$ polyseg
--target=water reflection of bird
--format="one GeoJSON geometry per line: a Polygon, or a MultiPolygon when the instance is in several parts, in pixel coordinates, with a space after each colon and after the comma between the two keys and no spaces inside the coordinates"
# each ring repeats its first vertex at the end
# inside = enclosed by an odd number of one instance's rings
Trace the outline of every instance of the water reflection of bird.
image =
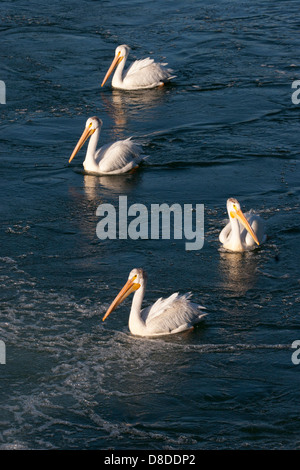
{"type": "Polygon", "coordinates": [[[141,60],[137,60],[131,64],[131,66],[123,73],[124,68],[130,49],[128,45],[119,45],[115,51],[115,56],[102,82],[101,86],[103,86],[115,68],[116,68],[112,81],[112,87],[128,90],[146,89],[164,85],[164,83],[174,78],[173,71],[165,66],[168,64],[162,63],[155,63],[153,59],[148,58],[141,60]]]}
{"type": "Polygon", "coordinates": [[[140,164],[146,156],[142,154],[142,147],[129,139],[117,141],[113,143],[105,145],[99,149],[96,149],[99,138],[102,125],[102,121],[97,117],[92,117],[87,120],[84,132],[83,133],[74,149],[69,161],[69,164],[74,157],[85,143],[88,138],[90,138],[83,166],[85,171],[105,175],[112,175],[124,173],[137,169],[140,164]]]}
{"type": "Polygon", "coordinates": [[[222,282],[222,290],[228,294],[225,295],[235,296],[240,296],[245,295],[247,291],[255,286],[257,279],[258,258],[250,251],[244,253],[238,252],[229,252],[225,251],[220,253],[220,261],[219,266],[222,282]]]}
{"type": "Polygon", "coordinates": [[[147,275],[145,271],[141,269],[134,269],[130,272],[128,280],[110,306],[103,318],[103,322],[111,312],[116,309],[130,293],[136,291],[133,298],[129,319],[129,329],[133,335],[144,336],[152,336],[165,335],[177,333],[190,329],[202,320],[205,315],[202,311],[205,308],[190,301],[190,294],[180,295],[176,293],[165,299],[160,298],[151,306],[141,310],[141,306],[143,300],[147,282],[147,275]]]}
{"type": "Polygon", "coordinates": [[[263,218],[251,211],[245,214],[241,210],[239,202],[233,198],[227,199],[227,209],[229,217],[229,223],[224,227],[219,236],[219,239],[225,249],[230,251],[241,252],[247,250],[251,250],[265,241],[266,237],[263,218]]]}

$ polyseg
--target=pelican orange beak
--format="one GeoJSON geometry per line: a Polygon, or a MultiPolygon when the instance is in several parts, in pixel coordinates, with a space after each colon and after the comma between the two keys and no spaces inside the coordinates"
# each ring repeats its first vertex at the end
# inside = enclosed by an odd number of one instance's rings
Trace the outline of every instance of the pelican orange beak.
{"type": "Polygon", "coordinates": [[[257,237],[243,213],[242,210],[238,209],[234,211],[231,211],[230,213],[231,217],[235,218],[236,217],[246,229],[250,234],[254,240],[257,244],[258,245],[260,244],[257,237]]]}
{"type": "Polygon", "coordinates": [[[109,314],[117,308],[131,293],[140,288],[140,284],[136,282],[135,283],[136,275],[131,279],[129,279],[116,297],[111,304],[107,311],[102,320],[103,321],[107,318],[109,314]]]}
{"type": "Polygon", "coordinates": [[[86,127],[79,140],[75,147],[71,156],[69,159],[69,164],[75,156],[84,144],[89,137],[95,132],[95,129],[91,129],[91,127],[89,126],[87,127],[86,127]]]}
{"type": "Polygon", "coordinates": [[[123,60],[124,56],[120,56],[121,52],[118,52],[115,56],[115,57],[110,66],[105,76],[101,85],[102,88],[113,71],[116,66],[123,60]]]}

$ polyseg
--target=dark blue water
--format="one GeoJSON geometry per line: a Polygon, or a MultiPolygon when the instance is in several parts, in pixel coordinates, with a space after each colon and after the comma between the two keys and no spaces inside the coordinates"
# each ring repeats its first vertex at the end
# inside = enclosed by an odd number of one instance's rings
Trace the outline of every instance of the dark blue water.
{"type": "Polygon", "coordinates": [[[1,59],[0,78],[6,85],[6,104],[0,104],[1,249],[0,258],[1,294],[0,338],[6,344],[6,364],[0,364],[0,449],[300,449],[299,388],[299,366],[292,363],[292,342],[300,339],[299,302],[299,106],[292,103],[292,82],[300,78],[298,1],[191,1],[59,1],[45,2],[14,0],[0,2],[1,59]],[[126,195],[131,203],[205,204],[205,244],[200,251],[185,251],[184,240],[98,240],[96,210],[100,203],[118,204],[118,195],[126,195]],[[133,267],[145,267],[149,276],[145,305],[174,292],[192,292],[194,300],[208,307],[205,325],[185,334],[155,339],[135,339],[128,331],[129,299],[103,323],[102,316],[133,267]],[[104,121],[101,143],[134,136],[150,157],[142,169],[133,175],[111,178],[82,174],[83,149],[69,166],[68,160],[88,117],[97,115],[104,121]],[[149,56],[169,63],[177,77],[171,85],[142,93],[113,92],[109,83],[101,90],[100,85],[113,57],[115,46],[126,43],[132,48],[128,61],[149,56]],[[268,241],[258,249],[242,255],[221,252],[218,237],[226,215],[226,198],[237,197],[245,210],[255,209],[267,222],[268,241]]]}

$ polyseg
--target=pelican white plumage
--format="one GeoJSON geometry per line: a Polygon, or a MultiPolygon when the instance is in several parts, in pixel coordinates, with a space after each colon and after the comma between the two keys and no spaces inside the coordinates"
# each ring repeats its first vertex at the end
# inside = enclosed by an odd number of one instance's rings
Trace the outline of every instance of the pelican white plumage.
{"type": "Polygon", "coordinates": [[[137,168],[146,157],[142,152],[141,146],[133,142],[130,138],[105,145],[97,150],[97,145],[99,138],[102,125],[102,120],[97,117],[91,117],[86,122],[85,130],[83,132],[71,155],[69,162],[70,163],[89,137],[91,137],[88,146],[85,159],[83,165],[85,171],[105,175],[110,175],[126,173],[137,168]]]}
{"type": "Polygon", "coordinates": [[[264,223],[263,219],[259,215],[254,213],[252,210],[247,213],[243,214],[238,201],[232,197],[227,200],[227,209],[229,217],[229,221],[220,233],[219,239],[225,249],[236,252],[240,252],[254,249],[258,245],[264,242],[266,238],[264,223]]]}
{"type": "Polygon", "coordinates": [[[205,315],[202,311],[205,308],[190,301],[190,294],[180,295],[176,293],[165,299],[160,298],[151,306],[141,310],[141,306],[143,300],[147,282],[147,274],[142,268],[135,268],[130,273],[127,281],[108,309],[103,319],[103,322],[112,311],[121,304],[130,293],[135,292],[129,317],[129,329],[132,334],[139,336],[158,336],[172,334],[181,332],[191,328],[202,320],[205,315]]]}
{"type": "Polygon", "coordinates": [[[103,86],[115,68],[116,68],[112,81],[112,87],[127,90],[135,90],[151,88],[164,85],[164,83],[175,77],[172,73],[172,69],[166,68],[167,63],[155,63],[153,59],[148,58],[134,61],[129,68],[123,73],[124,68],[130,49],[128,45],[119,45],[115,51],[115,56],[102,82],[101,86],[103,86]]]}

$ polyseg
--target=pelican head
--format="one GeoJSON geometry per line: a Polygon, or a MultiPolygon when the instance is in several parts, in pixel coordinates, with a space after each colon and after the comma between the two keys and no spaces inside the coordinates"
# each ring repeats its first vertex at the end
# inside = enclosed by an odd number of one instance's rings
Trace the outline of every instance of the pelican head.
{"type": "Polygon", "coordinates": [[[102,123],[103,125],[102,120],[95,116],[96,117],[91,117],[87,119],[86,123],[85,128],[78,142],[77,143],[69,160],[69,164],[84,144],[86,141],[98,128],[101,129],[102,123]]]}
{"type": "Polygon", "coordinates": [[[101,87],[103,87],[105,83],[117,65],[124,59],[126,60],[130,50],[129,46],[124,44],[119,46],[115,49],[115,56],[105,76],[101,85],[101,87]]]}
{"type": "Polygon", "coordinates": [[[102,320],[104,321],[112,311],[113,311],[133,292],[139,289],[141,286],[144,287],[147,281],[147,273],[143,269],[139,268],[134,268],[130,273],[127,282],[116,297],[111,304],[102,320]]]}
{"type": "Polygon", "coordinates": [[[250,234],[258,246],[259,242],[257,237],[246,218],[241,209],[240,204],[235,198],[229,198],[227,201],[227,208],[228,214],[230,219],[237,219],[246,229],[250,234]]]}

